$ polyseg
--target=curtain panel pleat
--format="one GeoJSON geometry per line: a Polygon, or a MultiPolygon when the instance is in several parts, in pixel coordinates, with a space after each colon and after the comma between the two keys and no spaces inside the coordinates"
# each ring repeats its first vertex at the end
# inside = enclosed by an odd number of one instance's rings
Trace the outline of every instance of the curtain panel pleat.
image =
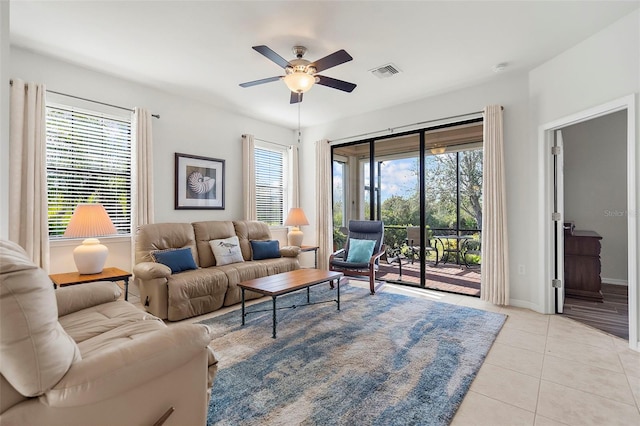
{"type": "Polygon", "coordinates": [[[33,262],[45,270],[49,271],[48,211],[46,172],[46,117],[45,85],[14,79],[10,90],[10,118],[9,205],[9,239],[23,247],[33,262]]]}
{"type": "Polygon", "coordinates": [[[507,228],[506,192],[502,108],[498,105],[489,105],[484,110],[484,127],[483,160],[484,164],[483,183],[482,257],[481,280],[481,299],[497,305],[509,305],[509,258],[507,228]]]}
{"type": "Polygon", "coordinates": [[[318,268],[324,270],[328,269],[328,259],[332,251],[333,233],[332,204],[332,192],[330,175],[332,175],[330,152],[330,147],[327,139],[323,139],[316,142],[316,230],[318,250],[318,268]]]}
{"type": "Polygon", "coordinates": [[[133,115],[132,148],[132,185],[131,240],[131,250],[132,266],[136,263],[135,259],[137,230],[139,226],[154,223],[154,189],[152,119],[151,113],[143,108],[135,107],[133,115]]]}
{"type": "Polygon", "coordinates": [[[245,220],[257,220],[256,189],[255,162],[255,141],[253,135],[246,134],[242,136],[242,157],[243,179],[244,216],[245,220]]]}

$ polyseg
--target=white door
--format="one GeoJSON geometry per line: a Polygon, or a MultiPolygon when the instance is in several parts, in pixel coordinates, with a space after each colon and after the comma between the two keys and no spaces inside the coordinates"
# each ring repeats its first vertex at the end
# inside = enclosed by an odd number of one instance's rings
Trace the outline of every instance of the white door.
{"type": "Polygon", "coordinates": [[[556,313],[563,313],[564,300],[565,296],[564,289],[564,200],[563,157],[563,142],[561,130],[555,130],[554,147],[552,154],[554,157],[554,211],[557,214],[553,221],[555,241],[555,266],[554,275],[556,287],[556,313]]]}

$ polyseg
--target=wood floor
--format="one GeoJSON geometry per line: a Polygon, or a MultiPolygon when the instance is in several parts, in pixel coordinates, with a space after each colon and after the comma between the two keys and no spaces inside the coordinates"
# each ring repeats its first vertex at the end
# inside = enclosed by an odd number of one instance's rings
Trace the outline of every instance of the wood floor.
{"type": "Polygon", "coordinates": [[[628,290],[627,286],[607,284],[602,283],[602,290],[605,299],[602,303],[571,298],[565,298],[564,309],[564,315],[575,320],[627,340],[629,335],[628,326],[628,290]]]}

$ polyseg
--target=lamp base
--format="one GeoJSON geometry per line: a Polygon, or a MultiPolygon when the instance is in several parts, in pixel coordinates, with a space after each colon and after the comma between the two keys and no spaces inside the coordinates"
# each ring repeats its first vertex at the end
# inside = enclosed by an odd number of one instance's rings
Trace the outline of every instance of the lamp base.
{"type": "Polygon", "coordinates": [[[97,274],[102,272],[108,255],[108,248],[100,243],[98,239],[94,238],[88,238],[83,241],[83,243],[75,248],[73,252],[74,259],[77,269],[80,274],[97,274]]]}
{"type": "Polygon", "coordinates": [[[291,246],[295,246],[299,247],[302,245],[303,237],[303,232],[297,227],[292,227],[288,233],[287,235],[288,237],[288,244],[291,246]]]}

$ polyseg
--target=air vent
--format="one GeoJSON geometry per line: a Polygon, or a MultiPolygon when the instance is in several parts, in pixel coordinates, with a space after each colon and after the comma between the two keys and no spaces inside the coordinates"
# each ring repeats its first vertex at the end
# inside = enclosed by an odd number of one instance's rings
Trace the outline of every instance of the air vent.
{"type": "Polygon", "coordinates": [[[392,76],[401,72],[398,67],[391,63],[384,65],[370,70],[371,73],[379,78],[388,78],[392,76]]]}

